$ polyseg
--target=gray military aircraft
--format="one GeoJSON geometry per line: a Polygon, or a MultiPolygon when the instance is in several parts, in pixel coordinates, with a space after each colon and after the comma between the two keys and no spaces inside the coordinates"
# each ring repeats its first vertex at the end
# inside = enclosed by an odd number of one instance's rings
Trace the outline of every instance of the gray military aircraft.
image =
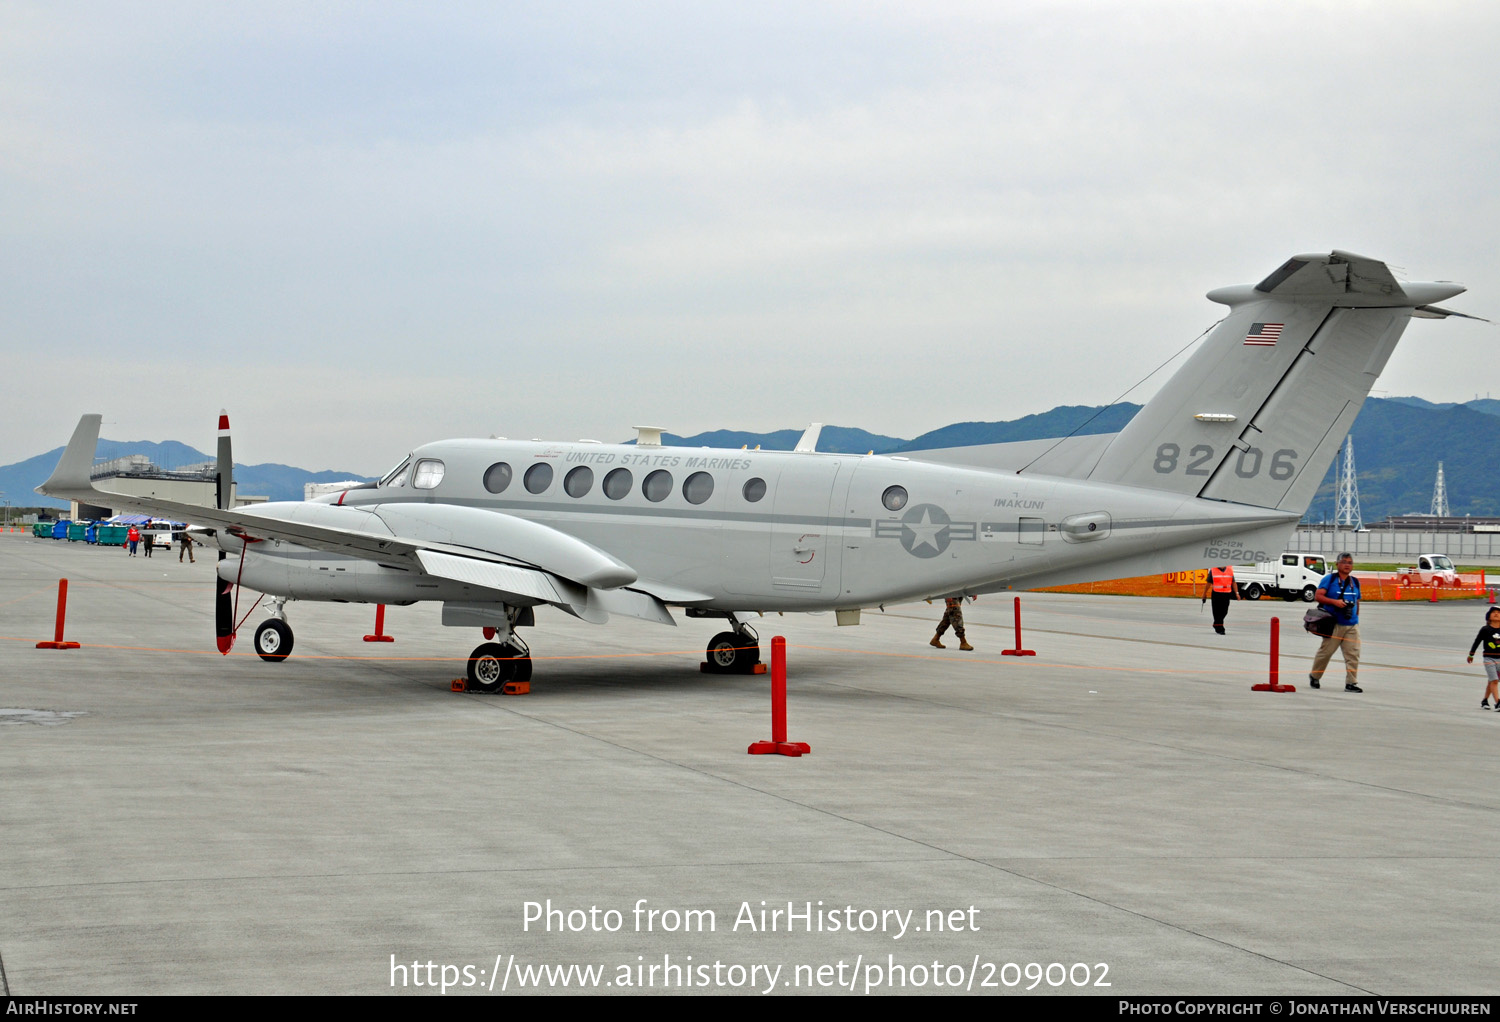
{"type": "Polygon", "coordinates": [[[868,457],[818,453],[813,429],[792,452],[663,447],[657,431],[643,430],[637,445],[454,438],[419,446],[379,481],[314,501],[227,508],[228,442],[222,435],[220,508],[96,490],[90,479],[101,416],[84,415],[42,494],[164,515],[216,529],[222,550],[216,592],[220,650],[227,653],[237,627],[231,596],[241,585],[274,597],[253,648],[265,661],[285,660],[294,644],[284,607],[290,599],[406,605],[440,600],[444,625],[485,628],[486,639],[469,659],[469,687],[486,692],[531,676],[530,649],[517,633],[546,605],[598,624],[617,614],[675,625],[671,607],[729,624],[707,644],[710,664],[748,670],[761,656],[749,619],[755,612],[835,610],[840,623],[855,623],[860,609],[916,598],[983,593],[1267,559],[1284,547],[1410,318],[1461,315],[1432,305],[1465,290],[1454,283],[1401,283],[1377,260],[1336,251],[1294,257],[1258,284],[1217,289],[1207,296],[1230,310],[1201,346],[1121,432],[868,457]]]}

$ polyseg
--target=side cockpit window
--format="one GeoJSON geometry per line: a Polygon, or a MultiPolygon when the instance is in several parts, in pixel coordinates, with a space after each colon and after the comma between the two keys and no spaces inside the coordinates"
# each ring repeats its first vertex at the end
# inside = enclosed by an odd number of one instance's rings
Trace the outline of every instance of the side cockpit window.
{"type": "Polygon", "coordinates": [[[441,482],[446,467],[442,461],[434,459],[423,459],[416,462],[412,485],[418,489],[433,489],[441,482]]]}

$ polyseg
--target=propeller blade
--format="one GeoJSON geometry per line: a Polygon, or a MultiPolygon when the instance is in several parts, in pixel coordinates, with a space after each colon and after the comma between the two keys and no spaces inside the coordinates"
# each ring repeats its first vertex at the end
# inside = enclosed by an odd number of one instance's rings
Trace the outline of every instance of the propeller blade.
{"type": "Polygon", "coordinates": [[[226,510],[231,507],[233,495],[233,468],[230,431],[227,411],[221,409],[218,427],[217,458],[217,505],[219,510],[226,510]]]}
{"type": "MultiPolygon", "coordinates": [[[[230,509],[233,499],[233,468],[230,429],[226,410],[221,409],[218,426],[216,491],[217,506],[221,510],[230,509]]],[[[235,630],[233,592],[232,584],[215,577],[215,589],[216,644],[221,654],[228,654],[235,640],[235,630]]],[[[221,546],[217,559],[221,562],[228,556],[221,546]]]]}
{"type": "Polygon", "coordinates": [[[233,596],[233,584],[215,578],[215,589],[216,644],[220,652],[227,655],[230,651],[236,638],[235,631],[233,596]]]}

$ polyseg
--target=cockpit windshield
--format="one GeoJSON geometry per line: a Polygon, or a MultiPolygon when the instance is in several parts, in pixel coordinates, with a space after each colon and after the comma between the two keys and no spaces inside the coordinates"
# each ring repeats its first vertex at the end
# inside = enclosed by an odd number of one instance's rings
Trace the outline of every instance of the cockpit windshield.
{"type": "Polygon", "coordinates": [[[401,487],[405,485],[408,471],[412,459],[408,456],[401,463],[382,478],[379,485],[383,487],[401,487]]]}

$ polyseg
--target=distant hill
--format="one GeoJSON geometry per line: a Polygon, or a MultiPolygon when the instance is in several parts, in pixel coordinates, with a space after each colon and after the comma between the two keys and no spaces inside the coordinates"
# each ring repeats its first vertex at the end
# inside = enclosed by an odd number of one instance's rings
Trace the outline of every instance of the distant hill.
{"type": "Polygon", "coordinates": [[[1077,430],[1078,436],[1118,432],[1142,406],[1125,402],[1114,406],[1059,406],[1047,412],[1031,415],[1015,420],[996,422],[973,422],[954,424],[924,434],[896,449],[900,451],[915,451],[962,446],[1064,437],[1077,430]]]}
{"type": "MultiPolygon", "coordinates": [[[[1453,515],[1500,515],[1500,479],[1491,463],[1494,451],[1500,450],[1500,416],[1474,409],[1473,404],[1423,408],[1403,399],[1368,399],[1351,431],[1362,516],[1367,523],[1395,514],[1429,512],[1438,462],[1443,461],[1450,510],[1453,515]]],[[[1331,520],[1333,516],[1338,465],[1336,461],[1315,498],[1307,520],[1331,520]]]]}
{"type": "MultiPolygon", "coordinates": [[[[1429,511],[1437,463],[1443,461],[1451,510],[1454,514],[1500,515],[1500,477],[1490,464],[1492,451],[1500,450],[1500,400],[1482,399],[1461,404],[1436,404],[1417,397],[1369,398],[1352,429],[1363,517],[1369,523],[1393,514],[1429,511]]],[[[907,440],[848,427],[824,426],[817,449],[833,453],[887,453],[1048,438],[1119,431],[1140,408],[1125,402],[1115,406],[1067,406],[1009,421],[956,423],[907,440]]],[[[274,500],[301,500],[305,483],[365,478],[351,473],[309,471],[281,464],[235,465],[241,493],[265,495],[274,500]]],[[[803,431],[796,428],[760,433],[720,430],[683,437],[664,433],[663,441],[671,446],[792,450],[803,431]]],[[[0,469],[0,488],[14,505],[60,505],[32,493],[34,488],[49,475],[62,452],[58,449],[0,469]]],[[[166,469],[212,460],[209,455],[178,442],[125,442],[101,440],[97,451],[102,459],[142,453],[166,469]]],[[[1307,518],[1313,521],[1333,518],[1336,463],[1322,484],[1307,518]]]]}
{"type": "MultiPolygon", "coordinates": [[[[1435,403],[1413,396],[1393,397],[1383,399],[1429,410],[1444,410],[1461,407],[1487,414],[1500,416],[1500,399],[1482,398],[1463,403],[1454,402],[1444,403],[1435,403]]],[[[1358,459],[1356,454],[1356,464],[1358,459]]]]}
{"type": "MultiPolygon", "coordinates": [[[[737,449],[743,447],[788,451],[793,450],[805,430],[799,429],[784,429],[765,433],[723,430],[711,431],[685,437],[663,432],[663,444],[671,446],[703,446],[726,449],[737,449]]],[[[885,453],[899,448],[908,442],[902,439],[871,433],[861,429],[826,425],[821,431],[817,447],[819,451],[830,453],[885,453]]]]}
{"type": "MultiPolygon", "coordinates": [[[[315,472],[276,463],[249,465],[236,463],[234,471],[240,494],[263,495],[272,500],[303,500],[305,483],[369,479],[357,474],[332,471],[315,472]]],[[[59,448],[8,466],[0,466],[0,490],[16,506],[67,507],[67,502],[45,497],[33,492],[35,487],[45,481],[57,464],[64,448],[59,448]]],[[[179,442],[115,441],[100,438],[97,449],[98,460],[106,460],[137,454],[145,455],[161,468],[174,469],[215,460],[211,456],[179,442]]]]}

